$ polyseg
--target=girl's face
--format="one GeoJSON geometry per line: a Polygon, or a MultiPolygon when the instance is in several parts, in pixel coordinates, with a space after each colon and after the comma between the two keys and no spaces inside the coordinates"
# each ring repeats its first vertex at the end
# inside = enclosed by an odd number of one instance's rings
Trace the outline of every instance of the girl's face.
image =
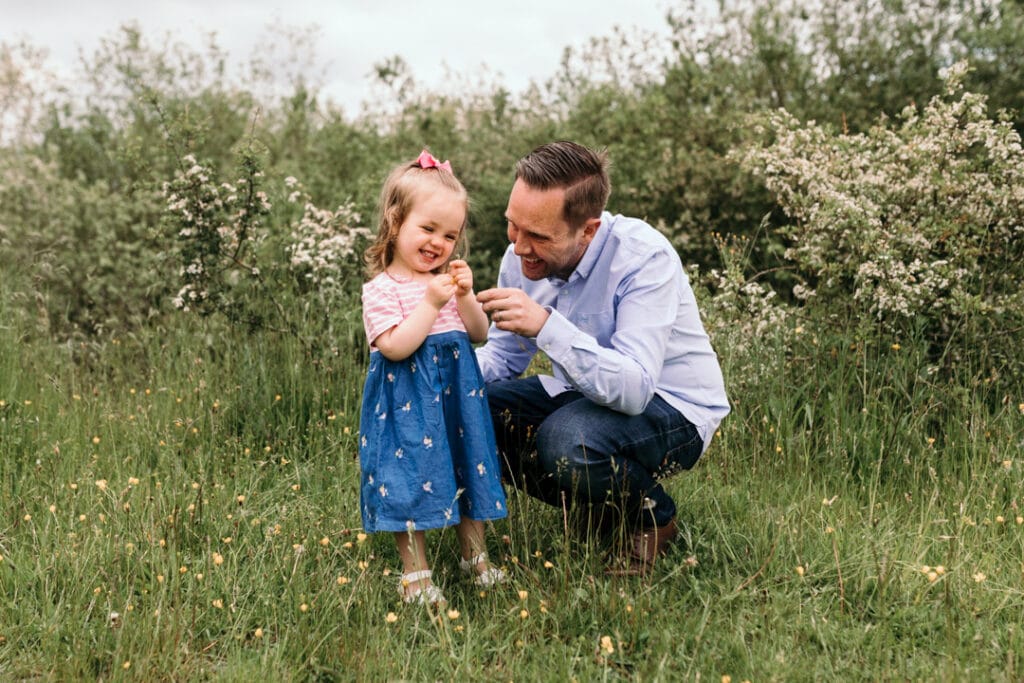
{"type": "Polygon", "coordinates": [[[433,187],[429,190],[420,190],[416,192],[411,210],[399,228],[395,243],[394,256],[389,269],[408,276],[439,271],[448,261],[460,235],[465,218],[464,200],[455,192],[445,188],[433,187]]]}

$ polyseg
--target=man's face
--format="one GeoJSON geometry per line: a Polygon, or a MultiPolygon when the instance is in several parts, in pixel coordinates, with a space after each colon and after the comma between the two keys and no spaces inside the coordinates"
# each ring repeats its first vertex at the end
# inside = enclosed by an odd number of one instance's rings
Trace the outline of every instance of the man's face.
{"type": "Polygon", "coordinates": [[[532,188],[518,178],[512,189],[505,215],[507,220],[508,240],[514,244],[514,253],[521,258],[521,267],[524,277],[531,280],[538,280],[552,276],[567,279],[582,258],[600,223],[600,219],[589,219],[583,226],[573,231],[563,217],[564,189],[558,188],[543,190],[532,188]]]}

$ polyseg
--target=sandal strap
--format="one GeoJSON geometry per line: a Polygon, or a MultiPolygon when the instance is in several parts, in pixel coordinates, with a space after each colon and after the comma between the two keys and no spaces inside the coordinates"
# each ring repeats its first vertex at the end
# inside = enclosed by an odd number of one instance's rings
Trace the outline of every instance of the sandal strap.
{"type": "Polygon", "coordinates": [[[412,583],[418,581],[432,578],[432,570],[428,569],[425,569],[405,574],[402,574],[400,578],[402,582],[412,583]]]}
{"type": "Polygon", "coordinates": [[[464,570],[468,570],[473,568],[477,565],[488,561],[488,555],[486,551],[484,551],[469,559],[460,559],[460,567],[464,570]]]}

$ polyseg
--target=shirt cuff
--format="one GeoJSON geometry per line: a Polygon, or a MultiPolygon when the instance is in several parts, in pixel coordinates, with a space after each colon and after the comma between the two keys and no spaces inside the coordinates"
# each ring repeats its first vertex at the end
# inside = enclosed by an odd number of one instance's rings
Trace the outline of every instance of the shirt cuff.
{"type": "Polygon", "coordinates": [[[544,307],[549,313],[549,317],[540,331],[536,339],[539,348],[543,351],[553,360],[557,361],[565,357],[572,349],[572,343],[579,331],[577,327],[560,313],[549,306],[544,307]]]}

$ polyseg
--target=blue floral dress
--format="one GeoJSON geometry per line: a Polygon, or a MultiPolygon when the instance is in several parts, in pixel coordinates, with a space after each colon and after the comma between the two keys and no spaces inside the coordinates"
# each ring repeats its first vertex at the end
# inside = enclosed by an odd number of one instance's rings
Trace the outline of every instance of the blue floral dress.
{"type": "Polygon", "coordinates": [[[507,515],[494,434],[483,379],[467,332],[454,330],[430,335],[413,355],[401,361],[390,361],[375,349],[371,352],[363,396],[360,429],[361,509],[364,530],[368,532],[422,530],[457,524],[463,515],[474,520],[494,520],[507,515]]]}

